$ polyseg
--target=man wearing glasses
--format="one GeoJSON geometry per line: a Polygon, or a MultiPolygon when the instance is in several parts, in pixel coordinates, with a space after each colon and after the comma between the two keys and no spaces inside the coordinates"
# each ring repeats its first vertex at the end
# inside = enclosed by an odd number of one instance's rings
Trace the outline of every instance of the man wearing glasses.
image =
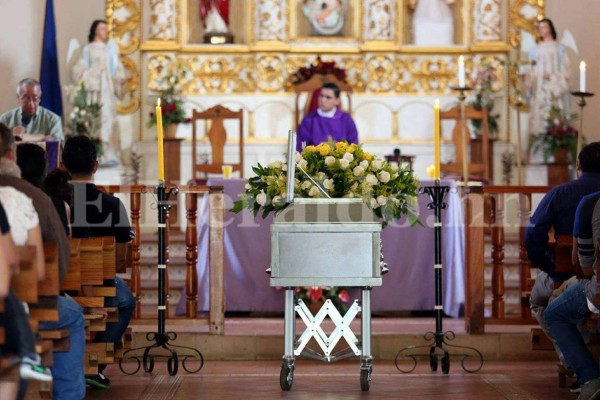
{"type": "Polygon", "coordinates": [[[332,83],[325,83],[321,89],[318,100],[318,107],[317,111],[306,115],[298,128],[297,147],[297,151],[302,151],[303,146],[315,145],[332,140],[336,142],[344,140],[349,142],[358,144],[358,133],[355,124],[350,115],[342,111],[338,108],[340,104],[340,90],[338,86],[332,83]]]}
{"type": "Polygon", "coordinates": [[[19,103],[19,107],[13,109],[0,116],[0,122],[8,126],[16,137],[24,134],[37,135],[41,136],[46,140],[51,140],[64,141],[64,136],[60,117],[51,111],[40,106],[41,95],[42,95],[40,83],[33,79],[27,78],[18,83],[17,89],[17,98],[19,103]]]}

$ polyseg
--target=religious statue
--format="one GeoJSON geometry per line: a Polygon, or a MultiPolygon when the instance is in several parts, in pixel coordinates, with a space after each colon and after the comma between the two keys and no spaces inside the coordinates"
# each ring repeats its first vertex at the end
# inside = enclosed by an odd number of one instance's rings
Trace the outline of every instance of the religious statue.
{"type": "Polygon", "coordinates": [[[205,33],[204,38],[205,43],[218,44],[229,43],[233,43],[233,36],[229,30],[229,0],[200,0],[200,15],[203,25],[205,33]]]}
{"type": "Polygon", "coordinates": [[[454,3],[454,0],[410,0],[409,4],[409,8],[415,10],[412,18],[413,36],[413,44],[419,46],[450,46],[454,45],[454,19],[449,5],[454,3]]]}
{"type": "Polygon", "coordinates": [[[542,19],[538,24],[538,30],[541,40],[530,52],[530,57],[533,67],[528,84],[530,92],[529,113],[529,135],[544,132],[546,117],[554,105],[568,114],[570,104],[569,91],[570,62],[565,45],[557,41],[557,35],[552,21],[548,19],[542,19]]]}
{"type": "MultiPolygon", "coordinates": [[[[79,56],[75,58],[72,64],[72,77],[75,82],[84,84],[87,91],[96,99],[97,103],[101,104],[99,129],[100,133],[99,138],[102,142],[104,149],[104,153],[100,163],[106,165],[114,165],[119,163],[120,151],[120,131],[117,119],[117,103],[125,77],[125,71],[119,57],[119,49],[114,40],[108,38],[108,26],[105,20],[97,20],[92,23],[88,37],[88,43],[81,48],[79,56]]],[[[70,46],[69,54],[73,54],[73,42],[70,46]]]]}
{"type": "Polygon", "coordinates": [[[331,36],[340,35],[343,29],[345,21],[344,16],[348,8],[348,0],[304,0],[302,8],[303,13],[310,22],[312,29],[312,34],[318,36],[331,36]]]}

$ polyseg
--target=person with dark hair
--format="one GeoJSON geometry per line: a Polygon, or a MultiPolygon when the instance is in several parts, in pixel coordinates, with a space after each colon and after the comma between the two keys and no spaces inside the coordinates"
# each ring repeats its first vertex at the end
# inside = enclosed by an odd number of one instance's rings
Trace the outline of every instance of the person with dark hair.
{"type": "MultiPolygon", "coordinates": [[[[543,198],[535,211],[525,232],[525,242],[529,259],[533,267],[540,269],[530,295],[530,304],[532,313],[544,331],[548,333],[547,327],[544,319],[544,313],[556,284],[571,278],[572,274],[555,272],[553,259],[549,252],[548,245],[548,232],[552,227],[556,235],[571,235],[573,231],[576,210],[582,198],[600,190],[600,142],[594,142],[585,146],[579,154],[577,168],[580,175],[578,179],[552,188],[543,198]]],[[[561,363],[566,367],[566,363],[559,348],[555,345],[561,363]]],[[[547,335],[552,339],[552,334],[547,335]]]]}
{"type": "Polygon", "coordinates": [[[529,135],[538,134],[544,132],[545,126],[545,118],[552,106],[558,106],[565,111],[570,109],[569,83],[570,67],[570,61],[565,47],[557,41],[556,29],[550,19],[545,18],[539,21],[537,26],[540,42],[532,49],[530,56],[533,66],[530,85],[529,124],[529,135]]]}
{"type": "Polygon", "coordinates": [[[17,136],[24,134],[39,135],[41,139],[63,141],[64,137],[61,120],[58,115],[40,105],[42,93],[40,83],[36,80],[31,78],[27,78],[20,81],[17,86],[16,95],[19,106],[5,113],[0,116],[0,122],[6,125],[17,136]]]}
{"type": "Polygon", "coordinates": [[[319,93],[318,104],[319,108],[314,112],[307,114],[302,121],[298,128],[297,145],[297,150],[302,152],[302,148],[309,145],[316,145],[325,142],[329,140],[338,141],[346,140],[350,143],[358,143],[358,133],[355,124],[350,115],[342,111],[338,108],[340,104],[340,90],[338,86],[333,83],[325,83],[322,87],[319,93]]]}
{"type": "Polygon", "coordinates": [[[17,145],[17,157],[16,161],[21,171],[21,177],[33,185],[45,191],[50,197],[54,205],[68,236],[70,235],[70,207],[69,203],[48,193],[42,186],[47,174],[47,159],[45,150],[36,144],[30,143],[21,143],[17,145]]]}
{"type": "MultiPolygon", "coordinates": [[[[54,363],[51,369],[53,380],[53,398],[73,400],[81,400],[85,395],[85,381],[83,369],[83,360],[85,349],[85,327],[82,308],[73,299],[63,296],[59,296],[58,300],[59,320],[54,322],[40,322],[40,330],[54,330],[69,329],[70,337],[70,347],[68,351],[53,352],[54,363]]],[[[15,137],[7,126],[0,122],[0,186],[7,186],[15,188],[31,198],[35,210],[38,215],[44,243],[56,243],[58,248],[59,274],[60,283],[65,279],[70,263],[70,246],[59,217],[49,197],[40,189],[20,178],[21,171],[15,161],[16,153],[16,146],[15,137]]]]}
{"type": "Polygon", "coordinates": [[[109,38],[108,25],[106,20],[95,20],[91,25],[88,37],[88,44],[84,45],[81,51],[81,56],[74,65],[72,72],[74,82],[83,82],[85,88],[93,99],[102,105],[99,132],[104,147],[103,164],[118,164],[120,149],[120,132],[117,117],[117,100],[121,93],[121,86],[125,79],[125,70],[120,60],[120,51],[115,41],[109,38]]]}
{"type": "MultiPolygon", "coordinates": [[[[65,144],[62,157],[62,165],[71,175],[74,190],[72,216],[72,233],[74,238],[81,238],[113,236],[116,242],[116,258],[117,272],[122,272],[125,265],[127,250],[127,245],[134,237],[125,207],[118,198],[102,192],[91,182],[98,167],[96,148],[92,141],[86,136],[76,136],[68,139],[65,144]]],[[[131,319],[135,306],[135,299],[126,283],[119,276],[115,276],[116,297],[106,299],[105,303],[106,307],[118,307],[118,323],[107,323],[105,331],[97,334],[94,339],[95,342],[112,343],[117,347],[131,319]]],[[[99,374],[86,377],[86,382],[96,388],[109,388],[110,380],[103,375],[106,365],[99,365],[99,374]]]]}

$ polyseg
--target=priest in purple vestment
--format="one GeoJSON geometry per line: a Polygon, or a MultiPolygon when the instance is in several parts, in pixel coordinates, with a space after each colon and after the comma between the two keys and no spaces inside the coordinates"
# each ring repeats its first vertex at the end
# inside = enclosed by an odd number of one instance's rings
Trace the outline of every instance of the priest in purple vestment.
{"type": "Polygon", "coordinates": [[[349,142],[358,144],[358,133],[355,124],[350,115],[340,110],[338,107],[340,103],[340,90],[338,86],[332,83],[325,83],[321,89],[318,100],[319,109],[306,115],[298,128],[297,137],[297,150],[302,151],[303,145],[317,145],[331,139],[335,142],[345,140],[349,142]]]}

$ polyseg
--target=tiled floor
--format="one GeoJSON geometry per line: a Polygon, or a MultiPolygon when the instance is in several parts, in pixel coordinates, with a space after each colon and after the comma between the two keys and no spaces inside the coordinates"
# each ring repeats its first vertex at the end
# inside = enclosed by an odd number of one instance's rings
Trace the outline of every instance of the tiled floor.
{"type": "Polygon", "coordinates": [[[111,387],[103,391],[89,391],[86,399],[132,400],[203,399],[217,400],[222,399],[272,399],[276,398],[297,399],[432,399],[455,400],[483,399],[488,400],[504,399],[509,400],[538,399],[542,400],[575,399],[576,395],[565,389],[558,389],[555,363],[548,361],[526,362],[487,362],[479,372],[471,374],[463,371],[460,366],[460,359],[452,360],[449,375],[444,375],[439,371],[431,372],[428,365],[421,361],[414,372],[407,374],[400,373],[390,361],[374,362],[373,378],[369,392],[361,392],[359,381],[359,360],[328,364],[300,359],[296,363],[293,386],[289,392],[282,392],[279,385],[280,361],[208,361],[202,371],[195,375],[181,374],[174,377],[167,376],[165,364],[157,364],[154,373],[148,374],[141,372],[133,376],[123,375],[115,364],[106,371],[111,380],[111,387]]]}

